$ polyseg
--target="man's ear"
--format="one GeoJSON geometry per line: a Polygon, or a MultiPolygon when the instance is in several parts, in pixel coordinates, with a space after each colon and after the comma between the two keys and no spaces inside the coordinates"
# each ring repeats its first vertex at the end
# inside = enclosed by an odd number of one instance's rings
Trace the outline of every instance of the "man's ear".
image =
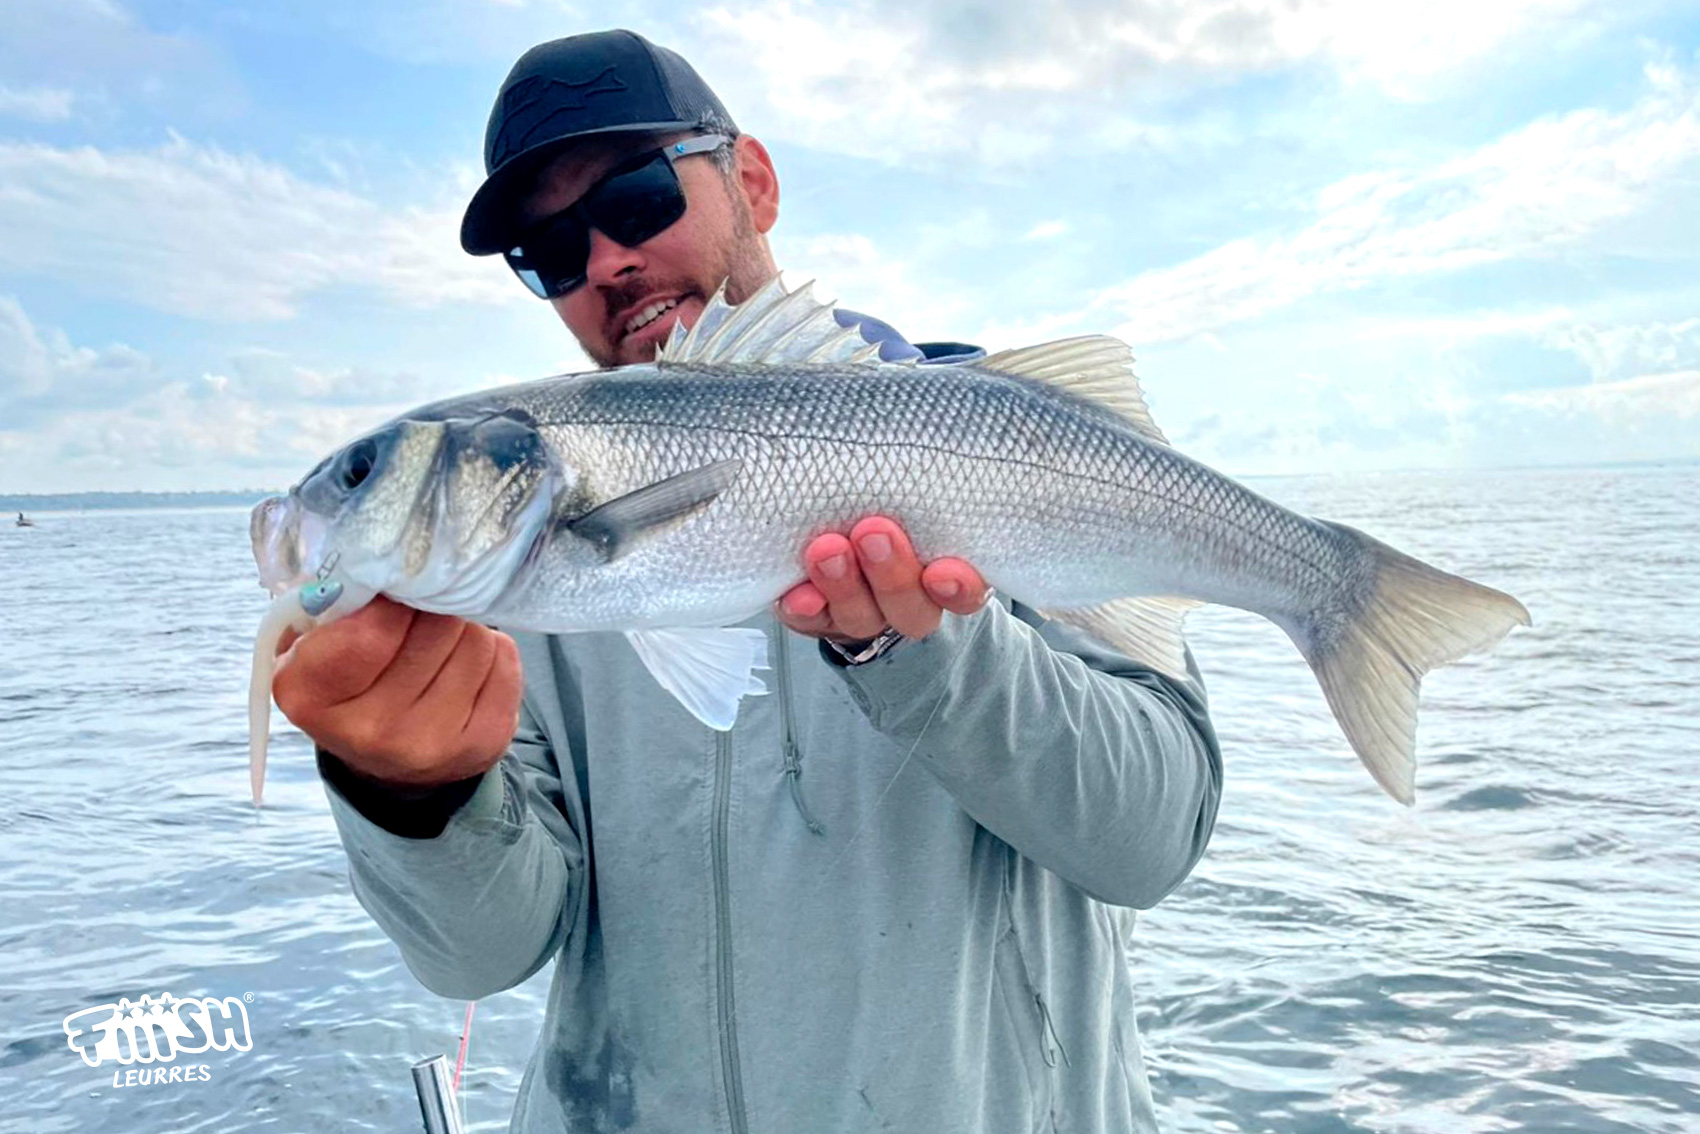
{"type": "Polygon", "coordinates": [[[777,221],[779,201],[779,184],[770,155],[758,140],[748,135],[742,135],[735,141],[736,171],[739,185],[748,203],[753,224],[758,233],[766,234],[777,221]]]}

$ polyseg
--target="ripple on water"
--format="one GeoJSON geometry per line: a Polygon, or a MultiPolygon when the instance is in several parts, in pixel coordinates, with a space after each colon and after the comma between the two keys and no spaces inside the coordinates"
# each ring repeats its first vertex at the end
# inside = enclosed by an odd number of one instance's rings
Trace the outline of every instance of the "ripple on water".
{"type": "MultiPolygon", "coordinates": [[[[1495,1131],[1690,1134],[1700,1129],[1700,702],[1694,677],[1700,589],[1700,468],[1280,478],[1256,487],[1305,511],[1346,522],[1519,595],[1536,618],[1494,652],[1425,681],[1416,809],[1389,804],[1348,752],[1306,668],[1278,629],[1239,612],[1200,611],[1188,625],[1225,748],[1226,789],[1212,849],[1187,884],[1140,921],[1131,956],[1154,1091],[1167,1128],[1180,1134],[1488,1134],[1495,1131]]],[[[8,584],[33,598],[12,608],[0,661],[0,955],[7,1131],[392,1131],[418,1128],[407,1068],[413,1059],[454,1049],[464,1007],[423,992],[348,892],[346,868],[306,744],[279,720],[267,810],[247,805],[243,710],[247,650],[263,602],[248,555],[245,511],[65,515],[6,560],[8,584]],[[116,1091],[66,1049],[59,1022],[71,1011],[146,991],[253,995],[254,1050],[216,1062],[213,1081],[195,1093],[116,1091]]],[[[475,1130],[502,1130],[541,1018],[547,974],[480,1005],[466,1099],[475,1130]]]]}

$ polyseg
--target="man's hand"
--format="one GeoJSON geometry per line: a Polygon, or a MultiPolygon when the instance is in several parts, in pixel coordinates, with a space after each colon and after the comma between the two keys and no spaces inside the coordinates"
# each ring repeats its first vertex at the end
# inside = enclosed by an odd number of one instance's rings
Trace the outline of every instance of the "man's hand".
{"type": "Polygon", "coordinates": [[[869,641],[890,627],[907,638],[924,638],[939,627],[943,611],[967,615],[981,608],[990,590],[978,572],[962,559],[940,558],[922,565],[902,527],[890,519],[874,515],[855,524],[848,538],[833,532],[818,537],[805,548],[804,561],[808,580],[790,589],[778,602],[778,618],[798,633],[845,643],[869,641]]]}
{"type": "Polygon", "coordinates": [[[279,708],[299,728],[358,775],[401,790],[431,788],[480,775],[501,758],[516,732],[523,677],[516,644],[507,635],[455,617],[420,612],[379,597],[358,612],[295,638],[286,634],[272,690],[279,708]]]}

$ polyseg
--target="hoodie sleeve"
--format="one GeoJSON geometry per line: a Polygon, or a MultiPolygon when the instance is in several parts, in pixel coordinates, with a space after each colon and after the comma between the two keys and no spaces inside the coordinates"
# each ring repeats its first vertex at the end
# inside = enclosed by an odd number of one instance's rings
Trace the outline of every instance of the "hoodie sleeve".
{"type": "Polygon", "coordinates": [[[972,617],[947,617],[939,630],[924,640],[907,641],[870,663],[840,669],[855,698],[877,730],[914,748],[915,753],[976,821],[1027,857],[1104,902],[1141,908],[1153,906],[1180,883],[1202,855],[1212,832],[1221,790],[1221,758],[1196,666],[1188,653],[1189,681],[1174,680],[1025,608],[993,601],[972,617]]]}
{"type": "Polygon", "coordinates": [[[353,892],[382,930],[398,945],[411,972],[429,989],[448,998],[478,999],[521,983],[558,952],[584,900],[584,845],[563,798],[558,765],[529,707],[529,696],[512,746],[434,837],[410,837],[392,832],[364,815],[328,775],[325,782],[332,812],[347,853],[353,892]]]}

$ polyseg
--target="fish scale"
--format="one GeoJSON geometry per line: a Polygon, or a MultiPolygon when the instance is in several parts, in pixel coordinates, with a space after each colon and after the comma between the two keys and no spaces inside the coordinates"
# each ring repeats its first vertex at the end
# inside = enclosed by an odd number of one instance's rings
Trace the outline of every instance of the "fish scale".
{"type": "Polygon", "coordinates": [[[1073,339],[947,366],[881,362],[822,305],[773,283],[739,307],[715,297],[690,333],[678,327],[653,364],[535,382],[443,401],[409,413],[333,455],[285,497],[256,509],[253,537],[263,579],[283,594],[310,575],[342,596],[318,618],[338,617],[379,593],[422,608],[540,632],[623,631],[657,679],[710,727],[729,728],[765,660],[760,632],[736,627],[802,578],[800,551],[811,538],[879,513],[902,523],[923,560],[950,554],[970,560],[995,587],[1174,677],[1185,678],[1179,619],[1188,606],[1208,601],[1247,609],[1281,625],[1310,663],[1347,737],[1379,783],[1405,803],[1414,795],[1416,699],[1422,673],[1492,644],[1529,615],[1512,597],[1427,565],[1348,527],[1295,514],[1171,447],[1150,417],[1124,345],[1101,336],[1073,339]]]}

